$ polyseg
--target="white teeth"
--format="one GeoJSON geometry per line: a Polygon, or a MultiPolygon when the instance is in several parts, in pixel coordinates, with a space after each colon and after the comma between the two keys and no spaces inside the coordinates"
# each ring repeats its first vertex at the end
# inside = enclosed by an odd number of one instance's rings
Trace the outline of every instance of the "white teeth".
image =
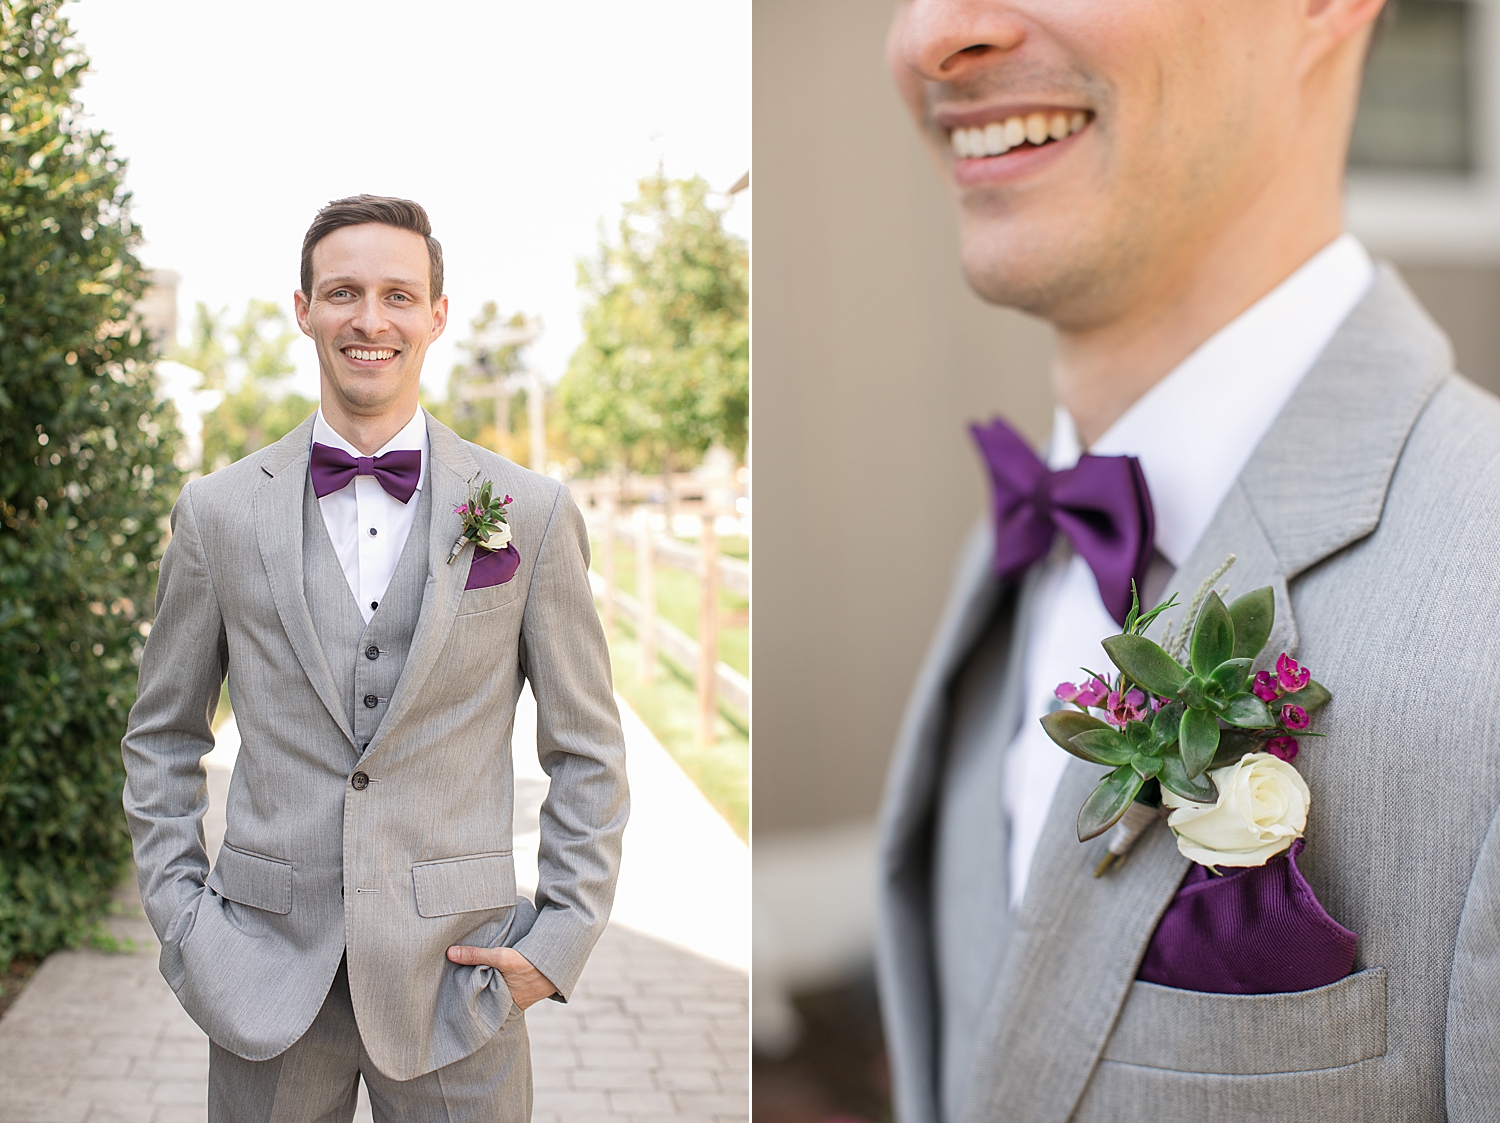
{"type": "Polygon", "coordinates": [[[350,348],[347,353],[355,359],[366,361],[378,361],[393,357],[396,352],[392,350],[369,351],[350,348]]]}
{"type": "Polygon", "coordinates": [[[1034,113],[1024,117],[1017,116],[1001,121],[992,122],[984,127],[959,127],[951,130],[950,141],[954,155],[958,160],[1000,155],[1026,142],[1039,146],[1051,140],[1060,140],[1082,129],[1088,122],[1088,115],[1081,111],[1068,112],[1056,111],[1050,114],[1034,113]]]}
{"type": "Polygon", "coordinates": [[[993,122],[984,129],[985,146],[988,155],[997,155],[1005,153],[1010,147],[1005,138],[1005,130],[1002,122],[993,122]]]}

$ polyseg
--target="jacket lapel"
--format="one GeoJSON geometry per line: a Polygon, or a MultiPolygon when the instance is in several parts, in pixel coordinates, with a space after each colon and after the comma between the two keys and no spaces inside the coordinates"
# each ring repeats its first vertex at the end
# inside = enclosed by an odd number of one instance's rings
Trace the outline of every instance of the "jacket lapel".
{"type": "Polygon", "coordinates": [[[351,745],[355,744],[346,709],[316,632],[307,606],[304,589],[302,509],[308,469],[313,420],[312,416],[266,451],[260,466],[269,478],[255,491],[254,502],[258,546],[279,617],[289,642],[312,687],[351,745]],[[299,517],[288,517],[288,512],[297,512],[299,517]]]}
{"type": "MultiPolygon", "coordinates": [[[[1382,266],[1369,292],[1341,327],[1253,455],[1193,554],[1176,573],[1169,587],[1185,605],[1203,580],[1232,552],[1238,561],[1217,587],[1230,586],[1232,597],[1270,583],[1276,594],[1276,622],[1267,651],[1295,653],[1298,639],[1288,583],[1306,569],[1372,532],[1378,524],[1387,487],[1410,429],[1434,390],[1452,369],[1447,343],[1391,269],[1382,266]]],[[[1155,829],[1142,839],[1126,864],[1104,879],[1091,877],[1100,844],[1079,845],[1075,825],[1078,807],[1104,770],[1072,760],[1053,801],[1009,949],[984,1020],[965,1118],[1063,1122],[1071,1115],[1097,1062],[1153,932],[1189,865],[1168,830],[1155,829]]]]}
{"type": "Polygon", "coordinates": [[[446,558],[461,529],[453,510],[468,499],[468,482],[480,469],[460,437],[427,414],[430,457],[427,487],[431,489],[431,518],[428,546],[428,575],[421,608],[408,657],[393,693],[390,707],[365,755],[374,754],[407,713],[435,664],[450,633],[464,590],[472,551],[467,551],[450,565],[446,558]]]}

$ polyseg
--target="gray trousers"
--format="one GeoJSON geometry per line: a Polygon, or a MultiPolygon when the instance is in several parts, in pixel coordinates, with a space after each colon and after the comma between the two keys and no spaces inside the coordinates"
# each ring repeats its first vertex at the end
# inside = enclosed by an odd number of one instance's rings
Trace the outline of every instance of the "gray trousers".
{"type": "Polygon", "coordinates": [[[266,1061],[247,1061],[211,1041],[208,1123],[349,1123],[356,1109],[358,1077],[364,1075],[375,1123],[528,1123],[532,1114],[532,1079],[529,1041],[523,1013],[514,1008],[493,1039],[472,1055],[410,1081],[394,1081],[377,1071],[363,1047],[353,1012],[345,963],[341,963],[326,1000],[306,1033],[286,1051],[266,1061]]]}

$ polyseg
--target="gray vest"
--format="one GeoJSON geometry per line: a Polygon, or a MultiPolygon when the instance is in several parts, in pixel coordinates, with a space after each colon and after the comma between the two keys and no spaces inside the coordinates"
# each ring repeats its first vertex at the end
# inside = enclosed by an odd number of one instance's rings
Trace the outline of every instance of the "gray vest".
{"type": "Polygon", "coordinates": [[[419,616],[428,573],[431,486],[416,492],[417,511],[392,579],[372,618],[367,625],[336,555],[309,476],[304,492],[303,533],[304,589],[314,628],[335,680],[348,707],[349,723],[362,753],[374,738],[405,664],[419,616]]]}

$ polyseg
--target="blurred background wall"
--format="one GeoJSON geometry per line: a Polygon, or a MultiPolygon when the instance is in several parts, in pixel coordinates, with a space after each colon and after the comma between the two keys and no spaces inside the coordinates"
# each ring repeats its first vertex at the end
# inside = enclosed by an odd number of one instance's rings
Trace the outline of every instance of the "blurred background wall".
{"type": "MultiPolygon", "coordinates": [[[[753,456],[757,474],[754,761],[757,1119],[876,1118],[881,1080],[868,972],[873,873],[872,823],[901,710],[945,596],[957,545],[984,508],[984,481],[966,433],[967,423],[1001,412],[1039,441],[1048,428],[1050,329],[1019,314],[986,306],[969,292],[959,271],[951,208],[884,73],[883,43],[891,5],[858,0],[757,0],[754,11],[755,177],[753,456]]],[[[1351,159],[1348,222],[1375,254],[1392,259],[1454,341],[1461,371],[1500,391],[1500,13],[1492,1],[1404,0],[1399,18],[1371,64],[1351,159]]]]}

